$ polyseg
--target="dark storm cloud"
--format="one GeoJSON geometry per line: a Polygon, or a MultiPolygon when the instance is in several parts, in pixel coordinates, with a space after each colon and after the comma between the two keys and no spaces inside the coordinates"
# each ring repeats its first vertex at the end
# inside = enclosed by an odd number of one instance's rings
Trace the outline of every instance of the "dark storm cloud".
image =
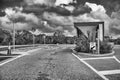
{"type": "Polygon", "coordinates": [[[23,7],[23,11],[21,12],[28,13],[34,13],[36,15],[41,15],[48,7],[45,5],[39,5],[41,4],[37,5],[38,4],[34,5],[30,5],[26,6],[23,7]]]}
{"type": "MultiPolygon", "coordinates": [[[[76,7],[72,12],[65,8],[66,7],[57,6],[53,6],[49,7],[51,6],[41,5],[40,4],[38,5],[39,4],[35,5],[25,6],[24,5],[23,12],[28,13],[33,13],[37,15],[40,15],[44,12],[51,12],[64,16],[71,16],[69,15],[77,16],[81,14],[88,13],[92,12],[91,11],[91,10],[88,6],[84,6],[84,5],[76,7]]],[[[73,7],[75,7],[74,5],[73,7]]],[[[68,6],[69,6],[69,5],[68,4],[68,6]]]]}
{"type": "Polygon", "coordinates": [[[71,12],[68,10],[59,6],[55,6],[57,7],[51,7],[47,9],[46,10],[46,11],[51,12],[53,12],[64,16],[68,16],[71,15],[71,12]]]}
{"type": "Polygon", "coordinates": [[[79,7],[78,5],[77,9],[76,7],[72,14],[75,16],[77,16],[81,14],[88,13],[90,13],[92,11],[91,8],[90,8],[87,6],[80,5],[79,7]]]}
{"type": "Polygon", "coordinates": [[[44,5],[39,4],[35,5],[37,4],[34,5],[26,6],[23,8],[23,12],[28,13],[33,13],[37,15],[41,15],[42,13],[46,11],[47,12],[52,12],[65,16],[69,16],[71,14],[70,11],[69,11],[66,9],[59,6],[52,7],[44,5]]]}
{"type": "Polygon", "coordinates": [[[0,8],[5,8],[10,7],[21,6],[24,2],[24,0],[0,0],[0,8]]]}
{"type": "Polygon", "coordinates": [[[10,7],[22,6],[24,4],[24,0],[0,0],[0,16],[5,16],[5,12],[3,12],[4,9],[10,7]]]}

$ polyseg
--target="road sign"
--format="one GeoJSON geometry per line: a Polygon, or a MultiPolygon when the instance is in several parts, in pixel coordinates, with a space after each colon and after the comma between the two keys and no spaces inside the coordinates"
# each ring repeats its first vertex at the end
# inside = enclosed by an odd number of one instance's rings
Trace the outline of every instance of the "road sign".
{"type": "Polygon", "coordinates": [[[96,42],[90,42],[90,50],[96,50],[96,42]]]}

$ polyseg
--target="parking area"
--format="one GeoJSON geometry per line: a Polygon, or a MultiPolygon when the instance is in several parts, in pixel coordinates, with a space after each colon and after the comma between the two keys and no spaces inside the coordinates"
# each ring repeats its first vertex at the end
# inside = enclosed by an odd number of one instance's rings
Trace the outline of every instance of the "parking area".
{"type": "Polygon", "coordinates": [[[87,66],[102,78],[105,80],[119,80],[120,78],[120,59],[119,61],[120,57],[120,54],[118,50],[120,49],[120,47],[118,47],[114,49],[115,51],[114,55],[104,56],[94,57],[96,56],[87,56],[87,57],[82,54],[76,55],[77,54],[73,54],[73,55],[87,66]]]}
{"type": "MultiPolygon", "coordinates": [[[[19,70],[20,71],[18,67],[18,62],[22,68],[23,66],[24,65],[20,63],[25,63],[25,67],[27,64],[30,68],[29,64],[33,65],[33,63],[31,63],[35,58],[35,64],[36,62],[36,60],[43,62],[44,61],[41,61],[40,57],[45,57],[49,54],[51,56],[56,58],[57,55],[58,61],[60,61],[61,59],[60,65],[61,63],[62,65],[67,58],[67,63],[64,63],[68,65],[68,61],[70,66],[71,64],[79,74],[78,76],[80,75],[83,77],[79,77],[86,80],[88,78],[88,80],[91,76],[93,78],[90,80],[119,80],[120,78],[120,57],[119,50],[118,46],[115,50],[115,54],[114,55],[104,56],[98,56],[100,57],[93,56],[87,57],[82,54],[80,55],[76,55],[71,52],[68,52],[71,50],[66,51],[67,49],[71,49],[69,48],[74,46],[66,45],[43,45],[36,48],[34,48],[30,47],[25,49],[26,48],[21,48],[17,50],[16,49],[17,53],[12,54],[12,56],[7,56],[3,54],[0,57],[0,67],[3,67],[3,74],[4,72],[7,76],[6,69],[7,68],[2,66],[9,66],[11,65],[11,68],[8,70],[11,70],[13,66],[8,62],[10,62],[17,65],[14,66],[18,69],[18,74],[19,72],[20,74],[19,70]],[[72,60],[75,64],[76,62],[76,65],[73,65],[72,60]],[[29,57],[31,58],[27,59],[25,59],[29,57]],[[9,64],[5,65],[3,65],[7,63],[9,64]],[[64,62],[63,59],[64,59],[65,59],[64,62]],[[43,52],[38,52],[41,51],[43,52]],[[20,60],[21,62],[18,61],[20,60]],[[83,75],[84,72],[84,77],[83,75]],[[86,76],[87,78],[85,78],[86,76]],[[19,55],[16,55],[17,54],[19,55]],[[21,59],[18,59],[19,58],[21,59]],[[82,68],[84,69],[81,69],[82,68]]],[[[35,68],[35,67],[32,68],[38,69],[36,68],[40,69],[39,67],[35,68]]],[[[56,62],[56,60],[54,61],[53,59],[53,62],[56,62]]],[[[38,66],[38,64],[36,64],[34,65],[38,66]]],[[[21,72],[22,75],[24,73],[22,72],[21,72]]],[[[14,73],[14,69],[13,67],[13,71],[14,73]]],[[[30,71],[32,70],[27,70],[30,71]]],[[[45,59],[47,59],[46,57],[45,59]]],[[[11,76],[10,74],[9,76],[11,76]]]]}

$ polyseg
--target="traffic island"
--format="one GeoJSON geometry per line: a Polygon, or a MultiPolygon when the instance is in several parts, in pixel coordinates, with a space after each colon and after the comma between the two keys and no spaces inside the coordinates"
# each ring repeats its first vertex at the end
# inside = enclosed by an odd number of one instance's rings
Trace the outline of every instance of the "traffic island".
{"type": "Polygon", "coordinates": [[[77,35],[76,40],[76,46],[74,50],[79,54],[80,53],[85,54],[83,55],[96,56],[103,56],[110,55],[114,53],[113,48],[114,44],[109,42],[107,41],[109,40],[106,40],[104,35],[106,35],[106,33],[104,29],[105,29],[104,26],[104,22],[76,22],[78,23],[74,23],[74,26],[76,30],[77,35]]]}
{"type": "Polygon", "coordinates": [[[83,58],[94,57],[103,57],[110,56],[114,56],[115,51],[113,50],[112,52],[103,54],[98,54],[88,53],[82,52],[78,52],[73,49],[72,48],[73,53],[77,55],[79,55],[83,58]]]}
{"type": "Polygon", "coordinates": [[[74,53],[77,54],[81,55],[82,56],[92,56],[90,57],[94,56],[92,57],[96,56],[95,57],[99,56],[97,57],[102,56],[110,56],[114,55],[115,51],[113,49],[114,44],[112,43],[106,42],[102,42],[100,43],[99,54],[96,52],[98,52],[97,49],[91,49],[91,45],[90,47],[89,44],[90,43],[85,42],[85,39],[83,43],[82,40],[80,41],[84,44],[80,44],[79,41],[76,46],[73,50],[74,53]],[[85,44],[87,43],[87,45],[85,44]]]}

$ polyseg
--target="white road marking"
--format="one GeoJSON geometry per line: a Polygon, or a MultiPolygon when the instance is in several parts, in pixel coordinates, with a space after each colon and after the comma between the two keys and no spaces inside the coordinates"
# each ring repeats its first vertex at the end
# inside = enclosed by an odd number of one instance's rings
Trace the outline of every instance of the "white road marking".
{"type": "Polygon", "coordinates": [[[23,54],[19,56],[12,58],[2,63],[0,63],[0,67],[1,66],[7,63],[17,59],[24,56],[28,54],[28,53],[24,54],[23,54]]]}
{"type": "Polygon", "coordinates": [[[116,74],[120,74],[120,70],[107,70],[105,71],[99,71],[99,74],[107,75],[116,74]]]}
{"type": "Polygon", "coordinates": [[[90,58],[82,58],[82,60],[90,60],[101,59],[110,59],[115,58],[113,56],[111,57],[102,57],[90,58]]]}
{"type": "Polygon", "coordinates": [[[120,63],[120,61],[114,56],[113,56],[115,60],[119,63],[120,63]]]}
{"type": "Polygon", "coordinates": [[[1,63],[0,62],[0,66],[1,66],[7,63],[17,59],[26,55],[29,55],[29,53],[39,50],[40,49],[32,49],[34,50],[30,50],[26,52],[23,52],[25,53],[15,57],[9,56],[6,57],[11,57],[11,59],[9,59],[1,63]]]}
{"type": "Polygon", "coordinates": [[[73,53],[72,52],[73,56],[74,56],[78,59],[83,63],[89,67],[91,69],[97,74],[105,80],[110,80],[102,74],[99,73],[99,72],[86,62],[78,57],[78,56],[73,53]]]}

